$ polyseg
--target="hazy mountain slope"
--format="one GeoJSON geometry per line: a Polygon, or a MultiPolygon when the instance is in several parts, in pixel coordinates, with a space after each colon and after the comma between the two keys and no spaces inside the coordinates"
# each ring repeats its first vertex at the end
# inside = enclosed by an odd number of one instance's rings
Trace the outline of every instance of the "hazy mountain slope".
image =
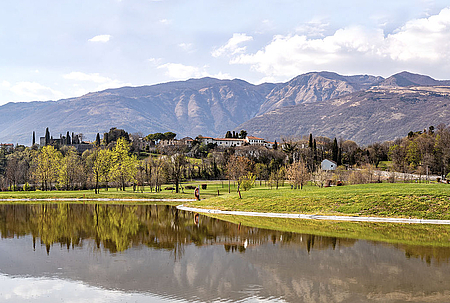
{"type": "MultiPolygon", "coordinates": [[[[208,136],[223,136],[228,129],[246,129],[252,134],[274,139],[282,135],[297,135],[310,133],[351,138],[360,142],[369,142],[393,137],[394,132],[386,131],[387,127],[380,119],[375,119],[378,112],[369,101],[382,100],[377,103],[383,111],[381,115],[389,116],[398,112],[394,107],[389,105],[389,97],[396,104],[414,93],[410,87],[403,97],[396,89],[413,85],[450,85],[450,81],[439,81],[426,76],[403,72],[392,76],[387,79],[368,75],[344,76],[329,72],[315,72],[301,75],[285,83],[254,85],[242,80],[220,80],[212,78],[195,79],[137,87],[126,87],[91,93],[81,97],[49,102],[11,103],[0,106],[0,142],[31,144],[32,132],[36,131],[37,138],[44,135],[45,128],[49,127],[54,138],[67,132],[84,133],[88,139],[93,140],[97,132],[103,133],[113,127],[122,128],[129,132],[140,132],[144,134],[171,131],[177,133],[178,137],[203,135],[208,136]],[[353,102],[361,102],[349,108],[332,105],[327,100],[337,98],[342,101],[347,96],[353,102]],[[383,99],[373,88],[378,86],[383,88],[383,99]],[[380,129],[371,133],[366,125],[370,122],[375,125],[371,129],[380,129]],[[276,122],[270,117],[277,116],[276,122]]],[[[449,122],[433,105],[437,92],[429,92],[429,95],[421,95],[422,109],[415,112],[407,103],[405,107],[406,112],[400,111],[406,118],[394,119],[391,125],[396,127],[396,132],[404,134],[405,129],[419,129],[436,123],[431,121],[449,122]],[[429,117],[420,124],[417,120],[419,116],[429,117]],[[397,120],[402,122],[393,124],[397,120]]]]}
{"type": "Polygon", "coordinates": [[[267,93],[271,91],[275,84],[264,84],[256,86],[241,80],[221,80],[210,78],[204,78],[139,87],[128,87],[106,90],[101,92],[91,93],[81,97],[51,102],[11,103],[0,107],[0,117],[3,117],[0,132],[0,142],[18,142],[24,144],[31,144],[32,131],[36,131],[37,137],[44,135],[45,128],[49,127],[53,136],[58,137],[60,133],[64,134],[68,131],[85,134],[89,138],[93,139],[97,132],[105,132],[111,127],[123,128],[129,132],[139,132],[146,133],[173,131],[181,137],[186,135],[195,136],[200,134],[212,136],[223,135],[227,130],[231,129],[255,116],[267,93]]]}
{"type": "Polygon", "coordinates": [[[326,101],[314,103],[308,103],[276,109],[265,114],[254,118],[242,124],[237,129],[246,129],[250,134],[269,139],[278,139],[283,136],[302,136],[311,133],[317,136],[339,137],[352,140],[360,144],[369,144],[376,141],[392,140],[397,137],[403,137],[410,131],[422,130],[432,125],[436,126],[441,123],[450,124],[450,87],[433,87],[385,88],[377,87],[364,91],[356,92],[349,95],[326,101]]]}
{"type": "Polygon", "coordinates": [[[262,104],[258,114],[259,115],[274,109],[304,103],[311,103],[326,100],[344,95],[367,88],[383,80],[383,77],[378,77],[365,75],[351,76],[342,76],[338,74],[330,72],[310,72],[296,77],[283,85],[279,85],[273,89],[271,93],[267,95],[267,100],[262,104]]]}

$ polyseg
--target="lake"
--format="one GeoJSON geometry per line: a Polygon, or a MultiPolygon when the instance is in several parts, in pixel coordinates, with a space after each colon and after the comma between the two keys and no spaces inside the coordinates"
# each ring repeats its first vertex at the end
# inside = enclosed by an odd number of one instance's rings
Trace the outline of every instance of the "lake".
{"type": "Polygon", "coordinates": [[[200,215],[196,224],[193,213],[180,211],[170,206],[142,205],[137,206],[81,204],[6,204],[0,205],[0,302],[306,302],[450,302],[450,249],[446,246],[427,246],[384,243],[339,237],[327,237],[252,228],[200,215]]]}

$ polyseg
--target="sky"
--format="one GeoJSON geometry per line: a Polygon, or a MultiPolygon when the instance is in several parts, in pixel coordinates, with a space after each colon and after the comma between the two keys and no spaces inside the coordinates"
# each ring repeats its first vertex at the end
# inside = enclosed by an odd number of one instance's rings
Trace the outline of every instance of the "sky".
{"type": "Polygon", "coordinates": [[[298,75],[313,71],[330,71],[345,75],[368,74],[386,77],[404,70],[431,76],[436,79],[450,79],[450,2],[438,0],[380,0],[376,1],[332,0],[317,1],[271,0],[64,0],[13,0],[0,3],[0,105],[10,102],[43,101],[74,97],[109,88],[146,85],[208,76],[223,79],[239,78],[254,84],[266,82],[285,82],[298,75]]]}

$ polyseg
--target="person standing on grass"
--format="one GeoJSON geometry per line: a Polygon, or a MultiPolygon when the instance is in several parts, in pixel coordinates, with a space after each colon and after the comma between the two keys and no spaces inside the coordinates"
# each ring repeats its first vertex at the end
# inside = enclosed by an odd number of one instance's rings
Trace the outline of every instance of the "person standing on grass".
{"type": "Polygon", "coordinates": [[[199,202],[200,198],[199,185],[195,190],[194,193],[195,197],[199,202]]]}

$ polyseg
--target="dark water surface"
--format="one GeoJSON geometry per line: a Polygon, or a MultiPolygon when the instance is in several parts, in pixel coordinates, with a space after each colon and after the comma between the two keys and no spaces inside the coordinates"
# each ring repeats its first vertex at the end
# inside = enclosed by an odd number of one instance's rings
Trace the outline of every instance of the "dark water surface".
{"type": "Polygon", "coordinates": [[[201,216],[198,225],[194,223],[194,214],[177,210],[173,207],[144,205],[139,206],[61,204],[31,205],[0,205],[0,302],[236,302],[450,302],[450,248],[397,245],[342,238],[324,237],[251,228],[201,216]]]}

